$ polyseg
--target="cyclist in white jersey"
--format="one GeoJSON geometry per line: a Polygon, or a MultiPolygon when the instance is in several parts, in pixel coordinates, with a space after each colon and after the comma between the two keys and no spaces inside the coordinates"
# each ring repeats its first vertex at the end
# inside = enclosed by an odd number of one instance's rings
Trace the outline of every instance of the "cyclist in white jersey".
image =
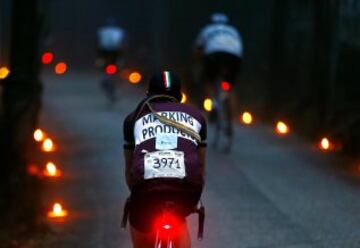
{"type": "Polygon", "coordinates": [[[113,18],[108,18],[106,25],[99,28],[97,32],[98,58],[102,60],[99,64],[103,66],[111,64],[117,64],[118,60],[122,53],[124,47],[125,39],[125,31],[116,24],[116,20],[113,18]]]}
{"type": "Polygon", "coordinates": [[[213,84],[214,82],[221,72],[222,68],[226,68],[226,72],[224,76],[226,81],[233,84],[241,64],[243,56],[243,42],[240,34],[235,27],[228,24],[228,17],[224,14],[220,13],[216,13],[211,16],[212,23],[203,28],[197,38],[196,43],[197,52],[201,54],[204,60],[204,66],[202,76],[203,77],[201,81],[208,84],[213,84]]]}

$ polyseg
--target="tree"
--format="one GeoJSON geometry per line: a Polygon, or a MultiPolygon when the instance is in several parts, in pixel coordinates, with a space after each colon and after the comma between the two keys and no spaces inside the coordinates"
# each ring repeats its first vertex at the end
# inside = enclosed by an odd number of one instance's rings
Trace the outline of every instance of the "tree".
{"type": "Polygon", "coordinates": [[[320,132],[325,123],[325,129],[327,129],[328,122],[334,108],[335,81],[337,68],[338,40],[338,25],[340,5],[340,0],[319,0],[313,2],[314,6],[313,11],[313,46],[312,71],[313,87],[315,92],[314,97],[314,103],[317,107],[319,118],[320,132]]]}
{"type": "MultiPolygon", "coordinates": [[[[26,170],[29,157],[33,148],[32,133],[36,126],[40,107],[41,85],[38,75],[39,73],[39,40],[41,25],[38,13],[38,0],[13,0],[11,17],[10,66],[11,74],[4,83],[3,99],[4,113],[4,118],[0,132],[1,141],[0,146],[0,172],[1,190],[0,203],[1,209],[11,213],[9,218],[14,219],[14,218],[30,224],[34,224],[39,210],[40,199],[38,199],[40,188],[38,180],[27,175],[26,170]]],[[[6,225],[5,221],[0,222],[6,225]]]]}

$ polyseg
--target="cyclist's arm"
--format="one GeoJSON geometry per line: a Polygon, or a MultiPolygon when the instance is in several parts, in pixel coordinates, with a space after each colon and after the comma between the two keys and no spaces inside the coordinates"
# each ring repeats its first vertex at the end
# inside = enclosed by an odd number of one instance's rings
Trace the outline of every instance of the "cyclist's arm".
{"type": "Polygon", "coordinates": [[[199,134],[200,134],[202,142],[199,144],[198,151],[198,156],[200,163],[201,172],[203,177],[207,176],[206,175],[206,161],[207,143],[207,125],[206,121],[202,116],[201,123],[202,127],[199,134]]]}
{"type": "Polygon", "coordinates": [[[134,124],[132,116],[132,114],[131,114],[126,117],[123,126],[124,144],[124,148],[125,168],[125,174],[127,186],[130,188],[134,184],[134,180],[132,175],[131,170],[133,163],[133,154],[135,146],[135,142],[133,132],[134,124]]]}

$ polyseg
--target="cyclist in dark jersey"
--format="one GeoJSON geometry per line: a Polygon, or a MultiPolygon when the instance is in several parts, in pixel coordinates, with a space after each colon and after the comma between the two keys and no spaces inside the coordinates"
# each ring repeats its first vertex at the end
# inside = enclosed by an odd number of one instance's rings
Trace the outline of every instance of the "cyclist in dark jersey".
{"type": "Polygon", "coordinates": [[[185,218],[190,214],[199,202],[204,183],[207,124],[200,111],[189,105],[180,103],[181,97],[181,87],[179,79],[172,73],[167,70],[154,76],[150,81],[146,99],[142,100],[135,110],[127,116],[124,122],[124,151],[126,163],[126,181],[131,193],[129,204],[129,219],[133,244],[135,248],[152,247],[155,239],[153,229],[154,218],[158,215],[162,205],[166,201],[173,201],[181,210],[182,219],[178,237],[175,241],[176,248],[190,248],[190,239],[185,218]]]}

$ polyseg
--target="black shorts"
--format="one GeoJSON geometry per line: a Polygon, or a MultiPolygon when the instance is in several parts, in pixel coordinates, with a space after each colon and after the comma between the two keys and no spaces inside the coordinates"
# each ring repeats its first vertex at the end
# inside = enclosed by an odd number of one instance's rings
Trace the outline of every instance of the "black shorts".
{"type": "Polygon", "coordinates": [[[203,75],[203,79],[205,83],[212,84],[216,81],[219,76],[220,76],[225,80],[231,84],[234,84],[238,72],[239,72],[242,60],[238,57],[232,54],[224,52],[216,52],[205,56],[204,61],[203,75]]]}
{"type": "Polygon", "coordinates": [[[121,51],[117,50],[107,50],[99,49],[98,52],[98,56],[104,60],[103,62],[104,69],[107,65],[111,64],[115,64],[116,66],[119,57],[121,56],[121,51]]]}
{"type": "Polygon", "coordinates": [[[168,187],[163,185],[155,190],[139,189],[132,191],[130,198],[129,221],[132,227],[141,232],[147,233],[152,231],[155,220],[161,214],[163,205],[169,201],[175,203],[177,213],[179,214],[179,217],[185,219],[185,217],[191,214],[200,200],[201,194],[201,189],[194,187],[194,188],[188,185],[184,187],[168,187]],[[162,188],[162,190],[158,189],[162,188]]]}

